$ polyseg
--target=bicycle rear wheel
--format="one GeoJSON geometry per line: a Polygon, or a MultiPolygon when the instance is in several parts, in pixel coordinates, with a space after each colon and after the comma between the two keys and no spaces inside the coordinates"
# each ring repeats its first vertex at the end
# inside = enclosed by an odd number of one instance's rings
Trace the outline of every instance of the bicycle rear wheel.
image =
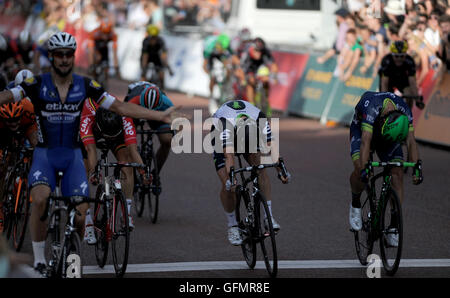
{"type": "Polygon", "coordinates": [[[104,192],[104,188],[103,184],[98,185],[95,198],[97,199],[101,199],[103,195],[104,204],[96,202],[94,206],[94,219],[93,217],[95,235],[97,242],[95,245],[95,254],[97,263],[100,268],[103,268],[106,263],[107,259],[109,243],[110,239],[107,238],[112,233],[109,231],[107,210],[106,201],[106,195],[104,192]]]}
{"type": "Polygon", "coordinates": [[[115,191],[113,205],[113,215],[109,218],[113,219],[112,224],[112,242],[113,262],[117,278],[118,277],[122,277],[125,273],[127,265],[128,260],[129,244],[129,225],[128,218],[127,205],[123,194],[121,190],[116,189],[115,191]]]}
{"type": "Polygon", "coordinates": [[[372,235],[372,215],[375,212],[371,212],[373,204],[372,198],[369,192],[365,192],[366,197],[361,207],[362,227],[361,231],[354,231],[354,236],[356,252],[361,265],[367,266],[368,262],[367,257],[372,253],[373,249],[374,241],[372,235]]]}
{"type": "Polygon", "coordinates": [[[403,237],[403,229],[401,205],[398,197],[395,191],[392,188],[387,192],[381,215],[380,226],[380,252],[384,268],[387,274],[391,276],[395,274],[399,266],[401,258],[403,237]],[[397,241],[389,241],[388,238],[397,235],[397,241]],[[391,242],[397,242],[397,245],[396,245],[391,242]]]}
{"type": "Polygon", "coordinates": [[[256,262],[256,243],[254,240],[253,230],[254,222],[254,218],[253,214],[249,214],[247,207],[249,203],[249,196],[248,192],[237,189],[236,192],[236,207],[235,211],[236,217],[243,241],[241,246],[244,258],[249,268],[254,269],[256,262]]]}
{"type": "Polygon", "coordinates": [[[255,223],[260,226],[258,227],[259,231],[258,234],[260,238],[259,242],[260,242],[265,264],[270,277],[276,277],[278,268],[277,252],[276,245],[275,234],[272,223],[271,216],[265,197],[260,193],[258,193],[259,198],[258,199],[260,204],[255,203],[255,223]],[[264,220],[264,214],[268,215],[267,216],[267,220],[264,220]],[[263,212],[260,212],[261,205],[263,212]]]}
{"type": "Polygon", "coordinates": [[[27,179],[20,179],[17,188],[18,197],[16,194],[17,199],[15,208],[13,224],[13,245],[17,252],[19,252],[23,244],[26,232],[26,229],[29,217],[30,203],[30,198],[28,189],[27,184],[27,179]]]}
{"type": "Polygon", "coordinates": [[[159,194],[161,187],[160,182],[159,171],[158,173],[156,158],[154,153],[152,149],[151,158],[149,160],[149,164],[151,171],[153,174],[152,184],[149,191],[144,194],[148,199],[149,211],[149,216],[152,223],[156,223],[158,218],[159,206],[159,194]]]}
{"type": "Polygon", "coordinates": [[[133,193],[134,203],[136,210],[137,215],[138,217],[142,217],[144,211],[145,203],[145,193],[142,188],[142,182],[138,174],[136,169],[134,169],[134,189],[133,193]]]}

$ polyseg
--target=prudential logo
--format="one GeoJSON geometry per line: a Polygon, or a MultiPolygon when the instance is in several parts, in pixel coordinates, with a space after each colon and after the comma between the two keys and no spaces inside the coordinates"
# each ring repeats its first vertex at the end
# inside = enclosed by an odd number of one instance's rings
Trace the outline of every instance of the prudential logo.
{"type": "Polygon", "coordinates": [[[367,257],[368,266],[366,272],[367,277],[370,278],[381,278],[381,261],[380,257],[376,254],[372,254],[367,257]]]}

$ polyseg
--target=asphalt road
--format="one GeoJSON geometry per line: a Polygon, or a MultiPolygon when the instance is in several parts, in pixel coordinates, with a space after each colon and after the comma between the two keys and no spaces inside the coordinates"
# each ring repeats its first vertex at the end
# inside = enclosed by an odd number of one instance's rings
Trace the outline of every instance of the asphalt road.
{"type": "MultiPolygon", "coordinates": [[[[351,198],[348,178],[352,170],[352,164],[349,152],[349,129],[345,127],[324,127],[314,120],[280,116],[280,151],[293,178],[291,183],[284,185],[277,179],[275,171],[269,171],[272,185],[273,214],[282,227],[276,238],[279,262],[278,278],[366,278],[367,269],[358,263],[355,251],[353,235],[349,230],[348,211],[351,198]]],[[[136,228],[131,235],[129,263],[126,277],[169,278],[263,278],[268,276],[263,264],[258,262],[256,270],[247,269],[240,248],[228,244],[226,220],[218,195],[220,186],[211,155],[204,153],[176,154],[171,153],[161,174],[163,191],[160,197],[160,210],[158,222],[154,225],[146,218],[138,218],[133,210],[136,228]]],[[[419,150],[423,163],[424,183],[418,186],[412,185],[410,174],[405,176],[405,200],[403,205],[404,223],[404,244],[402,260],[395,278],[450,277],[450,197],[449,193],[450,171],[450,151],[419,143],[419,150]]],[[[96,266],[93,247],[83,244],[84,277],[114,277],[110,255],[106,268],[100,269],[96,266]]],[[[168,92],[175,105],[182,105],[181,113],[192,116],[194,109],[202,109],[204,119],[207,114],[207,100],[176,93],[168,92]]],[[[120,97],[125,95],[127,83],[115,81],[110,92],[120,97]]],[[[23,251],[32,252],[28,240],[23,251]]],[[[374,253],[380,253],[376,243],[374,253]]],[[[262,261],[260,253],[257,261],[262,261]]]]}

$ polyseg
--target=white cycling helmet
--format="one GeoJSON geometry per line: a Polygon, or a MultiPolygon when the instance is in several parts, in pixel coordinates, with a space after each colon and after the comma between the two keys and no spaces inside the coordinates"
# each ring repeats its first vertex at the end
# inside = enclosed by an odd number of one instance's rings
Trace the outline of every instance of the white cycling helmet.
{"type": "Polygon", "coordinates": [[[48,41],[48,51],[52,51],[56,49],[68,48],[71,49],[76,50],[77,46],[75,38],[73,36],[66,32],[59,32],[50,37],[48,41]]]}
{"type": "Polygon", "coordinates": [[[7,43],[6,39],[4,38],[2,34],[0,34],[0,50],[2,51],[6,51],[8,46],[7,43]]]}
{"type": "Polygon", "coordinates": [[[25,80],[29,78],[34,76],[34,75],[31,71],[27,69],[22,69],[24,70],[19,71],[16,76],[15,79],[14,84],[15,82],[15,86],[17,86],[23,82],[25,80]]]}

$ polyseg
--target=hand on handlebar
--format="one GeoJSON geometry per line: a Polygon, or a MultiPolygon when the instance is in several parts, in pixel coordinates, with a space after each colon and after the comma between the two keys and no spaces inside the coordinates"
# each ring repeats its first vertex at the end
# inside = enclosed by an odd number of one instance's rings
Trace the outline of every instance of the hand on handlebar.
{"type": "Polygon", "coordinates": [[[101,179],[101,174],[97,173],[97,171],[95,171],[91,173],[89,177],[89,182],[93,185],[95,186],[98,185],[101,179]]]}

